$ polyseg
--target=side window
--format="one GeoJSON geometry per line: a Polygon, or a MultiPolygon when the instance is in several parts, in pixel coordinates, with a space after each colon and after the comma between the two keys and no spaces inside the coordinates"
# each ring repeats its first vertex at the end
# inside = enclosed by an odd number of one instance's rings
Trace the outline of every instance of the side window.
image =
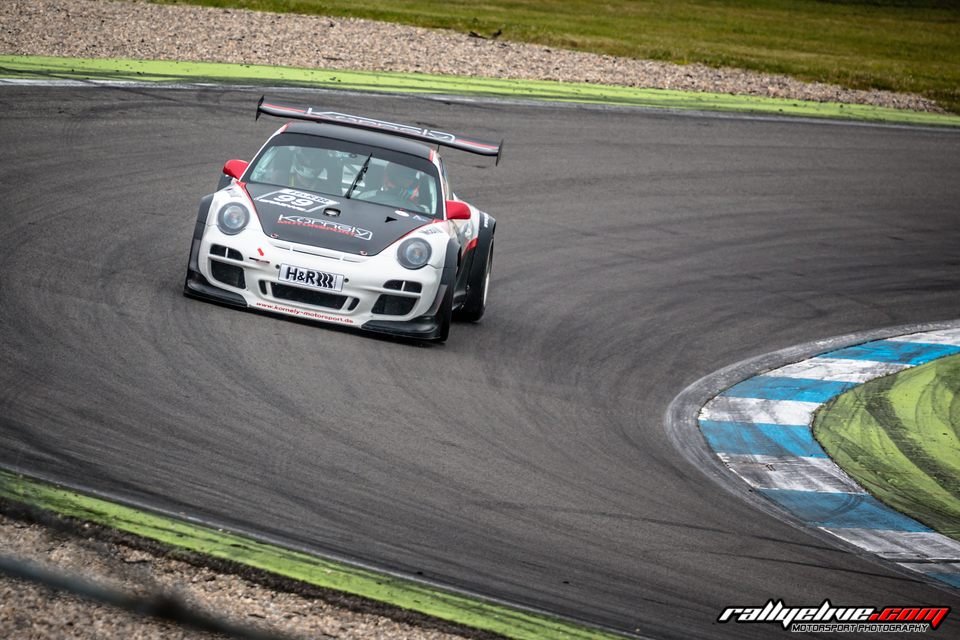
{"type": "Polygon", "coordinates": [[[439,210],[437,188],[437,181],[427,174],[423,172],[417,172],[418,182],[418,197],[419,203],[427,208],[427,212],[434,214],[439,210]]]}
{"type": "Polygon", "coordinates": [[[445,198],[452,198],[453,193],[442,158],[438,158],[440,167],[440,174],[442,182],[442,190],[445,198]]]}
{"type": "Polygon", "coordinates": [[[275,157],[277,152],[277,147],[272,147],[266,151],[255,168],[250,179],[254,182],[267,182],[266,178],[269,168],[275,157]]]}

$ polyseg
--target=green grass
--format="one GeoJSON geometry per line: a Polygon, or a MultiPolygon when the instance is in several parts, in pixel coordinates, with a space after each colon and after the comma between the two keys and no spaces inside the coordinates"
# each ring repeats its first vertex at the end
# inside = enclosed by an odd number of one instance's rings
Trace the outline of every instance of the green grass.
{"type": "Polygon", "coordinates": [[[257,10],[357,17],[490,35],[502,30],[500,38],[630,57],[745,68],[759,71],[788,74],[809,81],[823,81],[860,89],[875,88],[918,93],[937,101],[947,109],[960,113],[960,3],[948,0],[608,0],[604,2],[578,0],[154,0],[159,2],[247,8],[257,10]]]}
{"type": "Polygon", "coordinates": [[[359,72],[218,63],[36,57],[28,56],[0,56],[0,78],[135,81],[163,84],[190,82],[223,82],[248,85],[300,86],[357,91],[479,96],[515,99],[707,111],[774,114],[782,116],[810,117],[935,126],[960,127],[960,115],[930,113],[869,106],[776,99],[763,97],[676,91],[549,81],[531,81],[431,75],[427,74],[359,72]]]}
{"type": "Polygon", "coordinates": [[[813,424],[814,434],[826,451],[844,470],[881,501],[944,534],[960,540],[960,354],[869,382],[836,398],[819,411],[813,424]]]}
{"type": "Polygon", "coordinates": [[[622,636],[546,616],[436,588],[429,585],[260,542],[244,536],[136,509],[62,488],[34,479],[0,470],[0,498],[129,533],[195,553],[233,562],[319,587],[340,591],[519,640],[554,638],[561,640],[614,640],[622,636]]]}

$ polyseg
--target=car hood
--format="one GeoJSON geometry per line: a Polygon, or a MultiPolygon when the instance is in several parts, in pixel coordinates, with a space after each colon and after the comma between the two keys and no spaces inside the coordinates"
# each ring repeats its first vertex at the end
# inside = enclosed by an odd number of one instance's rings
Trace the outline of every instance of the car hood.
{"type": "Polygon", "coordinates": [[[253,202],[264,233],[271,238],[359,255],[376,255],[406,234],[432,221],[433,218],[377,204],[339,197],[333,197],[302,190],[262,184],[247,184],[246,188],[253,202]]]}

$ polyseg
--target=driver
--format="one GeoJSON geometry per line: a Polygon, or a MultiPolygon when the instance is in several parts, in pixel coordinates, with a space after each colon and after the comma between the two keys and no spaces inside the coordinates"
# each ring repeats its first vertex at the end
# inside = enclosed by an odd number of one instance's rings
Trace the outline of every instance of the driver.
{"type": "Polygon", "coordinates": [[[294,151],[291,163],[289,186],[296,188],[311,190],[315,190],[319,185],[320,181],[320,176],[315,167],[310,164],[302,148],[298,148],[294,151]]]}
{"type": "Polygon", "coordinates": [[[395,162],[390,162],[385,167],[382,185],[380,191],[382,196],[390,197],[391,202],[403,206],[414,206],[419,204],[419,188],[415,170],[411,168],[395,162]]]}

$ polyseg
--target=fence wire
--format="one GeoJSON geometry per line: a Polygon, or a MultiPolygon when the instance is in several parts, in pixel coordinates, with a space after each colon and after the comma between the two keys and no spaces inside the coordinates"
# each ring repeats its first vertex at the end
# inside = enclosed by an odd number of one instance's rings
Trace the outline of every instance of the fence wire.
{"type": "Polygon", "coordinates": [[[84,599],[108,605],[136,614],[174,623],[200,631],[223,635],[243,640],[295,640],[290,636],[244,627],[191,609],[178,597],[166,594],[135,595],[104,587],[77,576],[55,571],[10,556],[0,556],[0,574],[26,581],[59,591],[69,593],[84,599]]]}

